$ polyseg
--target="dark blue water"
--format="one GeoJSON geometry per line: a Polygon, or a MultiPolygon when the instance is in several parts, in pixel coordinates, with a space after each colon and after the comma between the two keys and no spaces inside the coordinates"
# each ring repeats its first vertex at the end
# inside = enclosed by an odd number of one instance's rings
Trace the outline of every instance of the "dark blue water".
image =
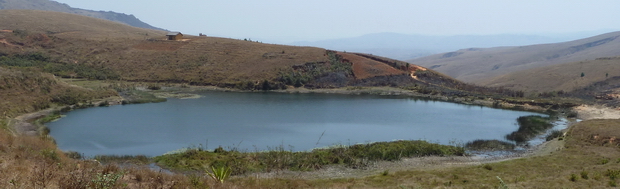
{"type": "Polygon", "coordinates": [[[369,142],[419,139],[446,144],[453,142],[462,143],[477,139],[502,139],[505,135],[517,129],[516,117],[537,113],[504,110],[450,103],[390,97],[323,94],[243,93],[223,92],[205,92],[200,99],[171,99],[163,103],[128,105],[82,109],[69,112],[65,118],[47,125],[61,150],[76,151],[88,156],[99,155],[144,155],[153,156],[186,147],[196,147],[200,146],[213,149],[219,146],[249,151],[264,150],[281,146],[297,151],[342,144],[346,145],[369,142]]]}

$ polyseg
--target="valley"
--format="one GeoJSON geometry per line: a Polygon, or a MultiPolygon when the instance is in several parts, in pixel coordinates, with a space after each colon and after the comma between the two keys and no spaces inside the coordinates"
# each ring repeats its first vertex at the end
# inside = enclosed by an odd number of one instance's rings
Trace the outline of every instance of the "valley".
{"type": "MultiPolygon", "coordinates": [[[[620,166],[615,138],[620,137],[618,126],[618,71],[617,32],[569,42],[515,47],[474,48],[428,56],[406,62],[369,54],[317,48],[269,44],[256,41],[215,37],[185,35],[183,41],[167,40],[165,31],[132,27],[127,25],[73,14],[33,10],[0,10],[0,113],[0,152],[0,186],[11,188],[82,188],[95,186],[104,177],[116,178],[107,183],[112,188],[362,188],[497,188],[499,181],[511,188],[604,187],[615,186],[620,166]],[[61,112],[103,106],[165,101],[171,97],[196,97],[195,91],[217,91],[221,94],[275,95],[274,103],[296,95],[338,94],[349,97],[407,98],[414,97],[437,104],[448,102],[472,105],[468,109],[482,109],[486,107],[553,114],[580,119],[547,143],[522,156],[480,160],[462,153],[465,147],[416,141],[405,144],[394,141],[312,151],[305,153],[278,150],[243,154],[233,150],[203,149],[197,148],[172,155],[158,157],[159,163],[175,171],[169,174],[150,170],[147,166],[155,161],[150,156],[101,156],[99,160],[85,159],[77,152],[63,152],[57,145],[44,123],[58,118],[61,112]],[[206,175],[225,168],[246,171],[218,180],[206,175]],[[257,164],[262,157],[277,164],[257,164]],[[368,160],[372,154],[383,157],[373,161],[368,160]],[[408,150],[417,152],[407,156],[402,155],[408,150]],[[429,153],[421,153],[415,148],[423,148],[429,153]],[[366,168],[356,166],[366,163],[372,166],[366,168]]],[[[355,110],[374,110],[367,107],[355,110]]],[[[406,110],[391,113],[413,112],[406,110]]],[[[443,119],[457,117],[446,115],[443,119]]]]}

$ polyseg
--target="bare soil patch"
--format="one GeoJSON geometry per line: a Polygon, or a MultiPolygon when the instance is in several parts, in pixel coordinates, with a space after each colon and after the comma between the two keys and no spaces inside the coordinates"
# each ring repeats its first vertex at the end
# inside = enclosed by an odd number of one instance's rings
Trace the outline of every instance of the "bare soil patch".
{"type": "Polygon", "coordinates": [[[620,119],[620,110],[618,109],[611,108],[598,105],[583,105],[581,106],[575,107],[574,110],[578,112],[578,118],[581,119],[585,120],[598,119],[620,119]]]}
{"type": "Polygon", "coordinates": [[[343,53],[339,52],[338,54],[342,56],[344,60],[347,60],[353,63],[352,68],[353,66],[353,72],[357,80],[358,79],[363,79],[375,77],[379,76],[396,75],[404,74],[405,72],[394,68],[381,62],[373,60],[353,54],[347,53],[343,53]]]}

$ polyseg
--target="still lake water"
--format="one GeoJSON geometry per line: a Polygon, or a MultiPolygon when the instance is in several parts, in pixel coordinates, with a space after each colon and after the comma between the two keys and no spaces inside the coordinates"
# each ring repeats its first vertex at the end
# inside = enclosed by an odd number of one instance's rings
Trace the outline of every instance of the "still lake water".
{"type": "Polygon", "coordinates": [[[288,150],[300,151],[341,144],[346,145],[371,142],[401,140],[424,140],[446,144],[453,142],[463,143],[477,139],[495,139],[504,140],[504,136],[518,129],[516,118],[527,115],[541,115],[536,113],[504,110],[442,102],[418,100],[410,98],[362,95],[309,94],[257,93],[214,92],[199,93],[204,97],[196,99],[170,99],[163,103],[139,104],[81,109],[69,112],[66,117],[48,124],[59,148],[66,151],[76,151],[87,156],[102,155],[140,155],[155,156],[186,147],[203,147],[213,149],[219,146],[249,151],[262,150],[283,146],[288,150]]]}

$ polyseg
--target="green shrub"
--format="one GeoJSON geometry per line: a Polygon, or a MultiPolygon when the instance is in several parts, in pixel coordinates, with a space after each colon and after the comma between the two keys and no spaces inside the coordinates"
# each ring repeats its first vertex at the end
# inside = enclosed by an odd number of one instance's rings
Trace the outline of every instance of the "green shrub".
{"type": "Polygon", "coordinates": [[[39,124],[40,125],[51,122],[62,117],[63,116],[59,113],[61,112],[54,112],[46,116],[35,121],[35,123],[39,124]]]}
{"type": "Polygon", "coordinates": [[[119,178],[123,177],[123,173],[98,173],[92,181],[92,185],[94,189],[110,189],[115,187],[119,178]]]}
{"type": "Polygon", "coordinates": [[[588,172],[584,170],[585,171],[583,171],[580,173],[581,177],[582,178],[586,180],[589,179],[588,172]]]}
{"type": "Polygon", "coordinates": [[[307,84],[312,83],[318,79],[324,77],[328,77],[332,73],[342,73],[346,78],[353,75],[352,67],[352,63],[346,61],[339,55],[333,51],[325,51],[329,58],[329,62],[309,62],[302,65],[298,65],[288,69],[280,71],[276,80],[286,85],[292,85],[295,87],[301,87],[307,84]]]}
{"type": "Polygon", "coordinates": [[[80,152],[71,151],[67,151],[69,152],[65,152],[65,156],[66,156],[73,159],[81,159],[83,158],[82,154],[78,153],[80,152]]]}
{"type": "Polygon", "coordinates": [[[161,86],[157,85],[149,85],[147,88],[150,90],[160,90],[161,88],[161,86]]]}
{"type": "Polygon", "coordinates": [[[605,174],[605,176],[607,176],[612,180],[617,180],[615,179],[619,178],[620,174],[620,170],[611,170],[609,168],[605,174]]]}
{"type": "Polygon", "coordinates": [[[600,160],[599,164],[604,165],[608,163],[609,163],[609,159],[603,159],[601,160],[600,160]]]}
{"type": "Polygon", "coordinates": [[[510,134],[506,135],[506,139],[517,142],[518,143],[522,143],[527,141],[531,139],[537,135],[542,133],[548,129],[553,127],[553,124],[550,123],[550,118],[534,115],[532,116],[522,116],[517,119],[519,126],[518,130],[510,134]]]}
{"type": "Polygon", "coordinates": [[[15,29],[17,30],[13,30],[13,34],[22,38],[26,37],[28,36],[28,32],[25,30],[15,29]]]}
{"type": "Polygon", "coordinates": [[[512,143],[503,141],[495,140],[474,140],[474,141],[466,143],[465,148],[469,150],[476,150],[480,151],[491,150],[491,151],[496,150],[512,150],[514,149],[516,145],[512,143]]]}
{"type": "Polygon", "coordinates": [[[221,166],[217,168],[216,168],[212,166],[211,168],[211,172],[207,171],[206,172],[210,177],[219,182],[222,183],[231,175],[231,171],[230,167],[225,166],[221,166]]]}
{"type": "Polygon", "coordinates": [[[566,113],[567,118],[576,118],[578,115],[579,114],[575,111],[570,111],[566,113]]]}
{"type": "Polygon", "coordinates": [[[43,157],[50,161],[51,161],[55,162],[60,160],[60,158],[54,149],[43,149],[45,150],[41,150],[40,153],[43,157]]]}
{"type": "Polygon", "coordinates": [[[574,182],[578,180],[578,176],[575,174],[571,174],[569,178],[570,181],[574,182]]]}
{"type": "Polygon", "coordinates": [[[562,138],[561,137],[565,134],[562,131],[558,130],[554,130],[546,136],[546,141],[550,141],[556,138],[560,138],[561,141],[562,138]]]}

